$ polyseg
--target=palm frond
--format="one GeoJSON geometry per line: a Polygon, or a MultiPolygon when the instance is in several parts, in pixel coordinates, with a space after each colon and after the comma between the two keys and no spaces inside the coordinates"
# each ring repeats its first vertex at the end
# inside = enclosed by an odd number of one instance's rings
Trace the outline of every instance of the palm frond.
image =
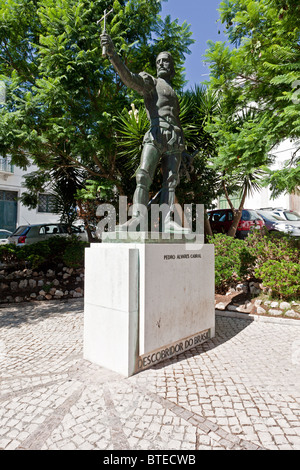
{"type": "Polygon", "coordinates": [[[117,145],[118,150],[117,159],[124,159],[124,167],[130,170],[135,170],[139,163],[141,152],[143,139],[145,134],[149,128],[149,123],[145,108],[141,107],[136,113],[133,112],[129,113],[127,109],[117,116],[116,123],[117,145]]]}

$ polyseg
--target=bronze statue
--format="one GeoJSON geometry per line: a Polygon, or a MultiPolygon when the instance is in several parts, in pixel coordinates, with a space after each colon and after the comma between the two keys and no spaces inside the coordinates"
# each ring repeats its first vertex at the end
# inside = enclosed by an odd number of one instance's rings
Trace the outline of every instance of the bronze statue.
{"type": "MultiPolygon", "coordinates": [[[[189,233],[190,230],[182,227],[172,220],[171,214],[175,203],[175,189],[179,182],[179,174],[182,156],[185,151],[184,137],[179,117],[180,109],[178,99],[171,85],[175,72],[172,56],[167,52],[161,52],[156,59],[157,74],[156,78],[145,72],[137,74],[131,72],[116,53],[112,40],[107,33],[103,32],[101,36],[102,46],[114,68],[126,86],[137,91],[143,97],[148,118],[150,122],[150,129],[144,136],[140,165],[136,173],[136,188],[133,199],[133,220],[139,216],[137,203],[147,206],[149,199],[149,190],[153,180],[158,163],[161,162],[163,181],[160,200],[160,204],[167,204],[170,210],[163,222],[163,232],[189,233]]],[[[126,226],[130,227],[130,219],[126,226]]]]}

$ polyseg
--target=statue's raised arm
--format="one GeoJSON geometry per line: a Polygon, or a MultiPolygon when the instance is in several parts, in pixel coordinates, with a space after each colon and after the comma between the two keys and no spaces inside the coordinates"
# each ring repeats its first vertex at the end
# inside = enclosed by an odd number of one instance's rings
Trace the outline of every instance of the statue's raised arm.
{"type": "Polygon", "coordinates": [[[141,95],[143,95],[151,90],[155,85],[153,77],[150,75],[143,72],[139,74],[132,73],[128,68],[122,61],[120,57],[116,52],[113,42],[110,36],[106,33],[102,33],[100,37],[102,46],[106,48],[106,54],[124,84],[128,87],[137,91],[141,95]]]}

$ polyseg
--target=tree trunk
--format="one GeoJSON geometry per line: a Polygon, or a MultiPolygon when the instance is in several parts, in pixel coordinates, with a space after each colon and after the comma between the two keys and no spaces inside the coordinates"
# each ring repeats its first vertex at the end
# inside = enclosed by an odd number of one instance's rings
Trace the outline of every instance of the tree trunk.
{"type": "Polygon", "coordinates": [[[92,235],[92,232],[89,226],[89,222],[87,218],[84,210],[80,201],[78,199],[77,204],[79,209],[79,213],[80,217],[83,221],[84,226],[87,233],[88,241],[89,243],[93,243],[95,241],[92,235]]]}
{"type": "Polygon", "coordinates": [[[88,224],[88,223],[83,224],[85,225],[85,229],[87,233],[88,237],[88,239],[89,243],[93,243],[94,242],[94,238],[93,238],[91,230],[88,224]]]}
{"type": "Polygon", "coordinates": [[[227,233],[228,236],[235,237],[237,228],[241,218],[247,193],[247,189],[245,187],[242,197],[241,202],[238,209],[237,210],[233,208],[232,203],[231,205],[234,215],[232,224],[227,233]]]}
{"type": "Polygon", "coordinates": [[[210,223],[209,218],[208,218],[206,209],[204,209],[204,231],[205,239],[206,241],[208,236],[213,236],[213,234],[210,223]]]}

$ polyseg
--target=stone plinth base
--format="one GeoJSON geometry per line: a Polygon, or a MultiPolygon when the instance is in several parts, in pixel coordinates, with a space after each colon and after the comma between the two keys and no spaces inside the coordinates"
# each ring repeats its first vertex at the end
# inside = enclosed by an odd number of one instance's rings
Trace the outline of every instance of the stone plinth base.
{"type": "Polygon", "coordinates": [[[86,250],[85,277],[84,348],[84,358],[128,377],[167,358],[177,355],[205,341],[214,336],[215,328],[214,285],[214,245],[164,243],[119,243],[108,243],[94,244],[86,250]]]}

